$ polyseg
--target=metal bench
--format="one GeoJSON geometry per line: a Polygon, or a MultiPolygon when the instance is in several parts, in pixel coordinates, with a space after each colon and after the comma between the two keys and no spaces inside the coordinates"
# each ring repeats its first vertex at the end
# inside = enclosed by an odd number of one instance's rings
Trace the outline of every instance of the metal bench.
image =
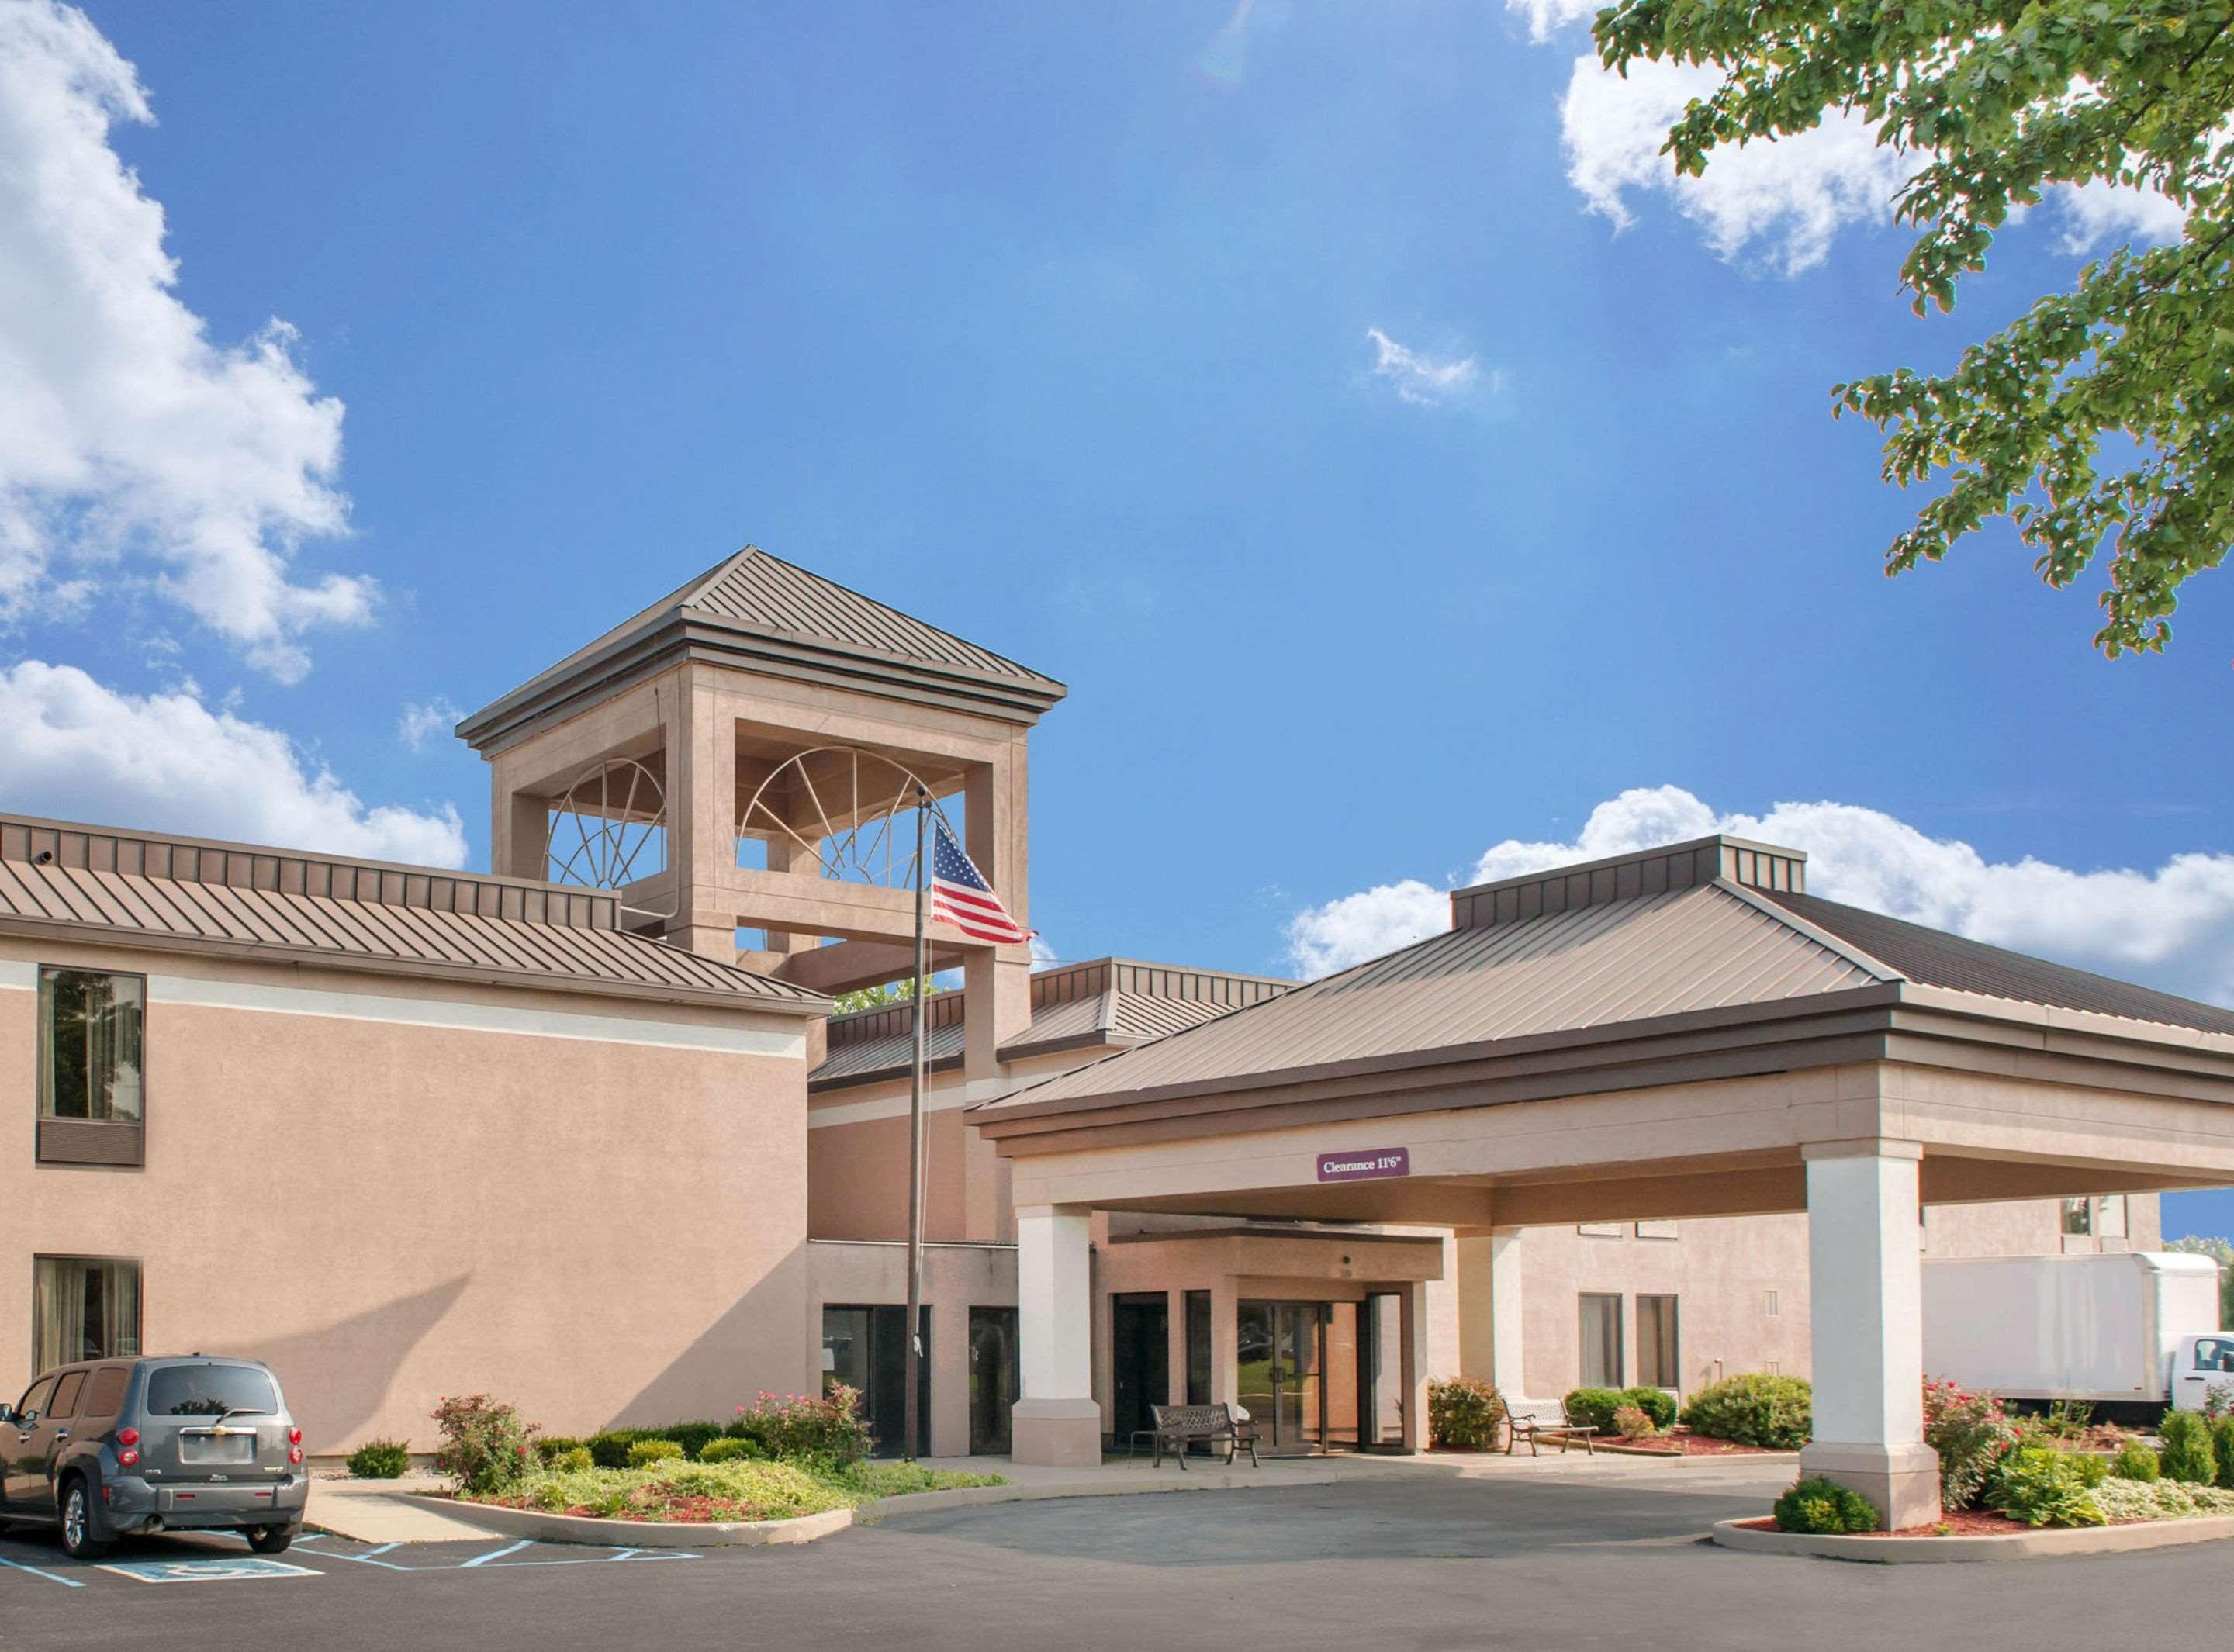
{"type": "Polygon", "coordinates": [[[1128,1446],[1129,1457],[1145,1436],[1152,1442],[1152,1466],[1159,1466],[1166,1450],[1175,1456],[1184,1472],[1189,1446],[1199,1440],[1214,1446],[1222,1441],[1226,1446],[1225,1463],[1233,1464],[1240,1450],[1247,1449],[1253,1466],[1261,1466],[1257,1450],[1258,1436],[1256,1424],[1224,1402],[1210,1404],[1151,1406],[1153,1427],[1134,1431],[1128,1446]]]}
{"type": "Polygon", "coordinates": [[[1595,1425],[1578,1422],[1567,1413],[1562,1402],[1507,1399],[1507,1456],[1512,1455],[1515,1446],[1524,1438],[1530,1446],[1532,1456],[1538,1455],[1539,1440],[1556,1440],[1563,1455],[1578,1441],[1584,1445],[1587,1454],[1594,1455],[1595,1425]]]}

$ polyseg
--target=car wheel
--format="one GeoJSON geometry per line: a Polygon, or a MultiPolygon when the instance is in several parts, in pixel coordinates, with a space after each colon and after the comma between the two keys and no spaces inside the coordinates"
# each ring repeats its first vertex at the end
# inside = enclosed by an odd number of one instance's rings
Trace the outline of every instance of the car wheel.
{"type": "Polygon", "coordinates": [[[63,1548],[72,1558],[94,1561],[108,1552],[110,1544],[97,1535],[96,1518],[89,1490],[83,1478],[74,1476],[62,1485],[61,1500],[61,1529],[63,1548]]]}
{"type": "Polygon", "coordinates": [[[247,1535],[251,1550],[259,1554],[277,1554],[285,1551],[297,1533],[295,1527],[268,1527],[251,1530],[247,1535]]]}

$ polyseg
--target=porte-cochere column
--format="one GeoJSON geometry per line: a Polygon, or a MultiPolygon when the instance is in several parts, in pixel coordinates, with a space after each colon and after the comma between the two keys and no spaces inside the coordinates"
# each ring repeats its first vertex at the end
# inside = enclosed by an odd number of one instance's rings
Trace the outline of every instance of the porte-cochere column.
{"type": "Polygon", "coordinates": [[[1093,1396],[1091,1347],[1090,1207],[1081,1205],[1020,1206],[1016,1211],[1018,1265],[1021,1396],[1012,1409],[1012,1459],[1021,1464],[1061,1466],[1096,1466],[1101,1463],[1102,1429],[1100,1407],[1093,1396]]]}
{"type": "Polygon", "coordinates": [[[1806,1171],[1814,1440],[1801,1453],[1802,1475],[1821,1474],[1858,1491],[1878,1508],[1887,1526],[1895,1529],[1935,1522],[1940,1515],[1937,1456],[1923,1440],[1921,1295],[1918,1171],[1923,1149],[1913,1142],[1866,1139],[1806,1144],[1806,1171]]]}

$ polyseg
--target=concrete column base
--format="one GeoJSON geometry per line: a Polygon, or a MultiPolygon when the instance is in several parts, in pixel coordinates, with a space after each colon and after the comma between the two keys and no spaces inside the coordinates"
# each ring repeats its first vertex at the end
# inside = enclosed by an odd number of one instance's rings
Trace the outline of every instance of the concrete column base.
{"type": "Polygon", "coordinates": [[[1936,1523],[1942,1518],[1937,1453],[1924,1445],[1893,1446],[1857,1443],[1815,1442],[1802,1448],[1800,1466],[1801,1479],[1822,1476],[1860,1493],[1880,1511],[1884,1529],[1897,1530],[1936,1523]]]}
{"type": "Polygon", "coordinates": [[[1024,1399],[1015,1401],[1011,1414],[1011,1459],[1020,1465],[1056,1467],[1099,1467],[1102,1459],[1102,1422],[1100,1405],[1091,1399],[1024,1399]]]}

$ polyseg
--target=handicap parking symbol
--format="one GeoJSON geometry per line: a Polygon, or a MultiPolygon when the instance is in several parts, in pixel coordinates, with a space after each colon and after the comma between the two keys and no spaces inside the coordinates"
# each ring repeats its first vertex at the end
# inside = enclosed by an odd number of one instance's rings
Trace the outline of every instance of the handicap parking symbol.
{"type": "Polygon", "coordinates": [[[323,1575],[312,1569],[275,1560],[248,1557],[103,1563],[100,1569],[151,1583],[229,1581],[291,1577],[317,1577],[323,1575]]]}

